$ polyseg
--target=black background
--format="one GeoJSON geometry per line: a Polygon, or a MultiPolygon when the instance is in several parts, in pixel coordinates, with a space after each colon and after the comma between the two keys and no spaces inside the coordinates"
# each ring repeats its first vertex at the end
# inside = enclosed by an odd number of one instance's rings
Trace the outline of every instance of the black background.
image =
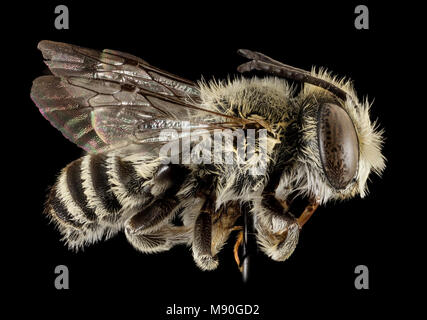
{"type": "Polygon", "coordinates": [[[73,1],[28,6],[18,9],[22,30],[17,37],[10,29],[3,29],[16,49],[8,53],[15,66],[20,84],[15,96],[20,106],[13,111],[21,129],[10,126],[7,132],[21,131],[14,144],[14,157],[7,159],[8,169],[20,168],[9,181],[12,192],[5,201],[16,204],[7,213],[13,234],[5,244],[11,255],[5,264],[11,269],[4,278],[12,283],[8,295],[26,303],[15,311],[43,312],[45,316],[77,313],[84,308],[92,313],[126,313],[142,319],[165,318],[166,307],[173,304],[207,306],[211,304],[260,304],[260,319],[286,318],[292,314],[304,317],[309,313],[346,318],[351,315],[383,314],[402,306],[401,298],[407,294],[402,284],[416,285],[409,277],[412,263],[403,234],[407,230],[401,223],[412,219],[404,214],[400,190],[405,188],[404,153],[411,147],[402,133],[402,125],[409,122],[410,114],[399,112],[403,107],[404,97],[397,81],[393,64],[402,59],[408,38],[395,20],[413,9],[364,2],[370,10],[370,30],[355,30],[354,23],[356,2],[316,4],[312,3],[292,4],[288,2],[229,3],[209,2],[196,4],[159,2],[148,4],[143,0],[135,3],[119,2],[77,3],[73,1]],[[233,239],[220,255],[220,267],[214,272],[202,272],[195,266],[189,248],[177,247],[169,252],[155,255],[143,255],[133,249],[121,233],[111,240],[93,245],[78,253],[69,252],[59,241],[59,235],[41,213],[46,192],[63,166],[82,155],[82,151],[68,141],[43,118],[29,97],[31,81],[46,70],[36,45],[42,39],[66,42],[96,49],[111,48],[139,56],[153,65],[192,80],[216,78],[221,79],[236,74],[236,66],[245,61],[235,53],[238,48],[247,48],[262,52],[278,60],[308,70],[313,65],[326,67],[338,75],[352,77],[358,94],[375,100],[372,113],[386,133],[385,153],[387,166],[382,178],[371,177],[369,197],[338,203],[332,203],[320,208],[304,228],[297,249],[288,261],[279,264],[260,254],[253,285],[243,285],[232,255],[233,239]],[[70,30],[54,29],[54,7],[59,4],[67,4],[70,14],[70,30]],[[54,286],[54,267],[61,264],[68,266],[70,273],[70,289],[58,291],[54,286]],[[356,265],[367,265],[370,273],[370,290],[356,290],[354,286],[356,265]]]}

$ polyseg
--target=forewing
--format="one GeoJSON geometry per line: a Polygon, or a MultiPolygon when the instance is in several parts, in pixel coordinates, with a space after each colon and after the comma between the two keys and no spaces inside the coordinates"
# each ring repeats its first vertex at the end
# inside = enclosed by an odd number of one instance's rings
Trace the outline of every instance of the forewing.
{"type": "Polygon", "coordinates": [[[200,108],[198,88],[191,82],[155,68],[151,66],[143,60],[131,55],[111,50],[100,52],[67,44],[45,41],[41,41],[38,47],[42,52],[47,64],[54,75],[39,77],[34,81],[31,93],[32,98],[44,116],[69,139],[90,153],[101,152],[135,143],[161,142],[160,133],[162,129],[202,128],[231,127],[239,124],[239,119],[226,119],[224,115],[200,108]]]}
{"type": "Polygon", "coordinates": [[[38,45],[39,50],[41,50],[46,63],[54,75],[62,77],[69,77],[71,76],[112,81],[123,84],[127,84],[165,95],[183,98],[184,100],[188,99],[198,100],[199,96],[199,91],[194,83],[149,65],[146,61],[132,55],[112,50],[106,49],[101,52],[99,51],[68,44],[49,41],[41,41],[38,45]]]}

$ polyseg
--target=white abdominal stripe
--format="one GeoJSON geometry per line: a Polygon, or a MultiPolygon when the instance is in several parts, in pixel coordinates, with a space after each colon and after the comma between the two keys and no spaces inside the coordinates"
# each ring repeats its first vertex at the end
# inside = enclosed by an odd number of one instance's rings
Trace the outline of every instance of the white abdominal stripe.
{"type": "Polygon", "coordinates": [[[56,183],[51,189],[46,206],[46,211],[61,233],[64,240],[70,248],[77,249],[83,246],[112,236],[122,229],[125,221],[139,209],[150,197],[148,193],[144,191],[144,186],[147,180],[137,172],[134,163],[124,160],[117,156],[112,155],[88,155],[74,161],[62,170],[56,183]]]}

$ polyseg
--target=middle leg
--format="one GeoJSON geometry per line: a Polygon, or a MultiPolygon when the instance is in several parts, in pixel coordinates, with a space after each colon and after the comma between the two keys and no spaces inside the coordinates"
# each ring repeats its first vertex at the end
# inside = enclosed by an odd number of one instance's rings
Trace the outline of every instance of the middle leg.
{"type": "Polygon", "coordinates": [[[218,260],[217,256],[220,251],[228,239],[231,232],[236,230],[240,230],[242,228],[233,226],[240,215],[240,211],[238,203],[234,202],[230,202],[225,206],[215,211],[214,202],[212,199],[207,199],[194,224],[193,249],[193,256],[196,263],[202,270],[214,270],[218,265],[218,260]]]}

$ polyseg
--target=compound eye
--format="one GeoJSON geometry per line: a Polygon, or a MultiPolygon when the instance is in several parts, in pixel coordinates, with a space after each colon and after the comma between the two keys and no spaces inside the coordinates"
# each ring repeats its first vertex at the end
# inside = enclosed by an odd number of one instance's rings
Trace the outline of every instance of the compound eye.
{"type": "Polygon", "coordinates": [[[355,176],[358,168],[359,154],[359,149],[358,140],[354,125],[350,117],[344,109],[334,104],[327,103],[320,106],[318,121],[318,135],[320,156],[324,171],[329,182],[335,189],[344,189],[352,180],[355,176]]]}

